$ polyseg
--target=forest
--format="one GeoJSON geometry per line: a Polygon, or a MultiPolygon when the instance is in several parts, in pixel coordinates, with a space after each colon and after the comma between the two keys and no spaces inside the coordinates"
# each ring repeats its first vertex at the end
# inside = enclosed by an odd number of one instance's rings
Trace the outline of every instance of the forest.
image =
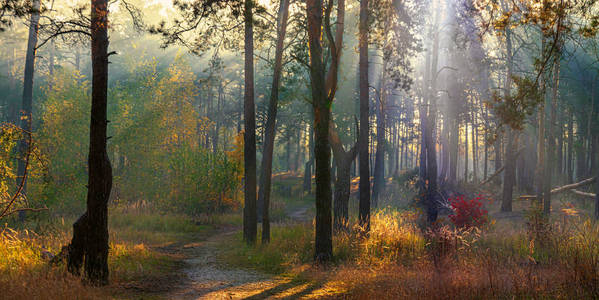
{"type": "Polygon", "coordinates": [[[267,0],[0,0],[0,299],[599,299],[599,90],[599,2],[592,0],[267,0]]]}

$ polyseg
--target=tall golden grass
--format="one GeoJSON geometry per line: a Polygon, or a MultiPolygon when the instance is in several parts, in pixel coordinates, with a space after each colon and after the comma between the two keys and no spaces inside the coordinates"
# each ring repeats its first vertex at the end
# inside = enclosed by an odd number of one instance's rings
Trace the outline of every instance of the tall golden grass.
{"type": "Polygon", "coordinates": [[[94,288],[83,283],[81,278],[67,273],[64,264],[50,265],[49,261],[52,255],[57,253],[70,241],[70,233],[61,225],[47,225],[48,229],[39,234],[27,229],[17,230],[6,227],[0,229],[0,299],[103,299],[112,298],[119,295],[140,292],[136,290],[130,291],[128,287],[143,287],[145,283],[162,277],[167,278],[179,266],[178,262],[181,258],[176,255],[157,251],[155,247],[178,243],[184,243],[196,237],[207,229],[206,225],[198,225],[188,217],[177,215],[161,215],[156,213],[133,211],[125,213],[121,211],[114,211],[109,220],[110,236],[110,253],[109,257],[110,285],[105,288],[94,288]]]}
{"type": "Polygon", "coordinates": [[[321,269],[312,267],[313,229],[310,224],[275,227],[270,244],[254,248],[243,247],[229,241],[222,247],[235,247],[235,251],[224,252],[226,261],[273,272],[292,273],[308,280],[320,281],[324,288],[342,290],[343,298],[358,299],[472,299],[535,298],[590,299],[599,297],[599,225],[581,216],[571,216],[550,221],[532,216],[527,219],[524,226],[514,225],[512,221],[500,220],[483,228],[455,229],[448,225],[440,225],[436,230],[423,230],[417,226],[417,214],[385,209],[372,215],[370,233],[364,236],[357,227],[349,232],[337,233],[334,238],[334,254],[337,260],[331,268],[321,269]]]}

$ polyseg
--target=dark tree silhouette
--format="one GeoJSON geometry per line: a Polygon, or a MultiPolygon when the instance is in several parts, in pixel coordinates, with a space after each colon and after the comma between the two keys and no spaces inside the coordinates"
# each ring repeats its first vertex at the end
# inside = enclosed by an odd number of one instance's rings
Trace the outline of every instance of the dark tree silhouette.
{"type": "Polygon", "coordinates": [[[112,186],[112,170],[106,149],[107,143],[107,110],[108,54],[108,0],[91,0],[91,25],[92,93],[92,102],[90,132],[90,143],[88,163],[89,169],[87,203],[87,211],[73,224],[73,238],[69,246],[68,261],[69,270],[78,275],[83,262],[87,280],[94,285],[106,285],[108,281],[109,270],[108,265],[109,236],[108,231],[108,211],[107,206],[112,186]]]}

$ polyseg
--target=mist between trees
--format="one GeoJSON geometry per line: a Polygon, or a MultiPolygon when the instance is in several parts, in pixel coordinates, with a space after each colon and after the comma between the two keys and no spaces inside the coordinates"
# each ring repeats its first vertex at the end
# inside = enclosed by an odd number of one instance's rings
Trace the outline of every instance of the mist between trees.
{"type": "MultiPolygon", "coordinates": [[[[77,2],[0,0],[0,218],[11,228],[39,230],[58,218],[74,224],[61,248],[51,253],[53,263],[63,260],[69,272],[98,287],[109,283],[109,215],[130,212],[184,216],[200,225],[231,215],[242,217],[242,224],[229,224],[252,252],[278,242],[277,235],[298,223],[309,223],[310,259],[317,267],[339,263],[339,250],[354,244],[367,245],[387,230],[408,227],[402,232],[426,242],[426,257],[437,268],[446,261],[445,244],[465,231],[479,230],[490,235],[496,222],[512,229],[528,228],[530,257],[537,263],[542,260],[533,245],[551,240],[549,236],[575,222],[591,233],[599,216],[599,144],[598,45],[599,8],[594,1],[394,0],[269,1],[263,0],[115,1],[97,0],[77,2]]],[[[581,288],[584,295],[597,295],[596,285],[581,288]]],[[[351,258],[369,256],[363,252],[351,253],[351,258]]],[[[591,273],[597,277],[597,264],[591,273]]]]}

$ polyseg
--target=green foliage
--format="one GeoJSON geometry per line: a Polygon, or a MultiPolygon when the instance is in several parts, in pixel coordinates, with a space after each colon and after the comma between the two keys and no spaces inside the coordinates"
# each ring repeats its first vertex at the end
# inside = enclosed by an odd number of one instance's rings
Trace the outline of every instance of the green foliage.
{"type": "Polygon", "coordinates": [[[527,117],[532,115],[535,111],[537,106],[543,101],[542,94],[539,90],[536,82],[526,77],[512,76],[512,79],[516,87],[516,92],[506,97],[502,97],[498,93],[494,93],[492,99],[485,104],[493,111],[494,115],[498,118],[501,123],[509,126],[515,130],[522,130],[524,126],[527,117]]]}
{"type": "Polygon", "coordinates": [[[10,197],[9,188],[15,181],[15,170],[11,163],[12,154],[16,145],[16,142],[20,136],[19,132],[17,131],[15,127],[8,124],[0,124],[0,202],[5,203],[10,197]]]}
{"type": "Polygon", "coordinates": [[[176,150],[170,161],[169,173],[179,179],[171,183],[170,193],[166,201],[161,201],[161,205],[171,209],[191,212],[197,214],[208,212],[222,212],[228,209],[237,208],[240,198],[238,177],[242,172],[240,161],[231,158],[225,153],[214,153],[203,148],[194,151],[184,146],[176,150]]]}
{"type": "MultiPolygon", "coordinates": [[[[238,208],[240,200],[239,193],[242,174],[242,147],[239,136],[232,151],[211,151],[199,143],[199,136],[207,132],[213,124],[205,118],[200,117],[196,103],[197,90],[195,82],[195,76],[184,59],[178,56],[166,70],[159,69],[156,59],[140,59],[128,61],[129,74],[124,80],[116,82],[109,91],[109,136],[108,153],[112,162],[114,179],[111,201],[122,204],[140,203],[163,209],[194,214],[228,210],[238,208]]],[[[89,80],[75,71],[61,68],[57,70],[45,92],[45,100],[42,105],[41,128],[34,136],[39,150],[35,157],[39,158],[31,167],[32,172],[29,197],[37,202],[42,202],[53,210],[73,214],[80,214],[85,204],[87,177],[87,155],[89,147],[89,127],[90,95],[89,80]]],[[[13,144],[2,142],[3,148],[0,169],[8,175],[10,170],[6,157],[13,144]]],[[[8,132],[3,130],[2,138],[8,138],[8,132]]]]}
{"type": "Polygon", "coordinates": [[[81,212],[85,201],[87,178],[87,154],[89,147],[89,113],[91,107],[89,81],[77,72],[66,69],[59,69],[51,81],[52,83],[46,91],[46,98],[41,119],[44,125],[37,134],[38,146],[40,154],[39,164],[32,165],[32,171],[44,171],[38,176],[31,175],[30,198],[44,203],[48,206],[67,212],[81,212]]]}

